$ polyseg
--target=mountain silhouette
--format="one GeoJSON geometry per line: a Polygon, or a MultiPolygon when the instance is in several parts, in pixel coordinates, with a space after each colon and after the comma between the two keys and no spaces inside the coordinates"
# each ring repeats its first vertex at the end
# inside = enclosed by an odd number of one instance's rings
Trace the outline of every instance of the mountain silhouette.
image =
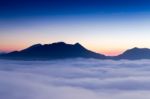
{"type": "Polygon", "coordinates": [[[39,44],[37,44],[25,49],[20,51],[16,51],[1,55],[1,58],[19,59],[55,59],[72,58],[92,58],[105,59],[106,57],[104,55],[93,52],[89,50],[88,50],[78,43],[74,44],[67,44],[63,42],[55,42],[57,43],[47,44],[43,44],[45,45],[39,44]]]}
{"type": "Polygon", "coordinates": [[[135,47],[135,48],[130,49],[126,51],[122,54],[121,54],[117,56],[113,58],[115,59],[127,59],[131,60],[140,59],[150,59],[150,49],[146,48],[139,48],[135,47]]]}
{"type": "Polygon", "coordinates": [[[22,60],[29,59],[40,59],[38,60],[45,59],[57,59],[74,58],[89,58],[106,59],[113,59],[117,60],[124,59],[132,60],[143,59],[150,59],[150,49],[146,48],[137,48],[137,47],[127,50],[123,53],[117,56],[106,56],[102,54],[96,53],[85,48],[80,44],[79,43],[71,44],[67,44],[63,42],[55,42],[57,43],[47,44],[43,44],[45,45],[40,44],[36,44],[29,47],[20,51],[15,51],[13,52],[0,54],[0,58],[3,59],[24,59],[22,60]]]}

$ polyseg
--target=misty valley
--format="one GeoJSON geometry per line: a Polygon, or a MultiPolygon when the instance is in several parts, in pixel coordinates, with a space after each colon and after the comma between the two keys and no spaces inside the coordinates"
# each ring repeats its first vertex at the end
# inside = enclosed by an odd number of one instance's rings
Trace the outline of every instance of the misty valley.
{"type": "Polygon", "coordinates": [[[1,99],[148,99],[150,96],[150,60],[136,60],[132,61],[128,60],[107,60],[91,59],[78,58],[74,59],[53,60],[45,61],[26,61],[4,60],[0,60],[0,95],[1,99]]]}

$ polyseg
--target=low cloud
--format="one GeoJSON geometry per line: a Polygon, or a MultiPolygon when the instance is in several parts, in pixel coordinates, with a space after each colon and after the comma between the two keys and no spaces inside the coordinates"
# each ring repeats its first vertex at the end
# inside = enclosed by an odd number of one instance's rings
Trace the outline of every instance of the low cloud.
{"type": "Polygon", "coordinates": [[[18,61],[4,60],[0,60],[0,98],[3,99],[146,99],[150,98],[150,60],[140,60],[134,61],[122,60],[118,61],[108,60],[84,59],[65,59],[67,60],[44,61],[18,61]]]}

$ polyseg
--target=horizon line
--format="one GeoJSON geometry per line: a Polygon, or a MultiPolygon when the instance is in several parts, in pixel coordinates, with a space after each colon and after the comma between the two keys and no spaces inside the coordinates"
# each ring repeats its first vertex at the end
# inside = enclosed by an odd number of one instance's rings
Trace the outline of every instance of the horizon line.
{"type": "MultiPolygon", "coordinates": [[[[10,53],[16,51],[20,51],[30,47],[34,45],[35,45],[39,44],[43,46],[44,45],[48,45],[58,43],[70,44],[71,45],[79,44],[88,50],[89,50],[89,49],[85,47],[85,46],[78,42],[74,43],[68,43],[61,41],[56,41],[58,42],[47,43],[41,44],[43,43],[36,43],[29,46],[21,49],[19,50],[12,50],[10,51],[0,50],[0,53],[10,53]]],[[[146,47],[131,47],[133,48],[129,48],[122,52],[117,54],[118,55],[110,55],[112,54],[109,55],[104,53],[91,50],[90,51],[100,54],[102,54],[109,57],[110,56],[111,57],[120,55],[124,53],[125,51],[136,48],[141,49],[150,49],[150,48],[146,47]]]]}

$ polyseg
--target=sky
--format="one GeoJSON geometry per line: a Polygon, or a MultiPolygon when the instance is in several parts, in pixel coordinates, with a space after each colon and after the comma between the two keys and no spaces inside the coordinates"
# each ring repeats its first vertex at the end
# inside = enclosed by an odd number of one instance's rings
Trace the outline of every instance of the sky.
{"type": "Polygon", "coordinates": [[[50,43],[62,41],[73,44],[77,42],[81,43],[85,47],[93,51],[107,55],[117,55],[123,52],[127,49],[135,47],[141,47],[141,48],[145,47],[150,48],[150,39],[149,41],[150,33],[149,27],[150,25],[150,0],[35,0],[1,0],[0,3],[0,52],[8,52],[16,50],[20,50],[30,46],[34,44],[39,43],[45,44],[50,43]]]}

